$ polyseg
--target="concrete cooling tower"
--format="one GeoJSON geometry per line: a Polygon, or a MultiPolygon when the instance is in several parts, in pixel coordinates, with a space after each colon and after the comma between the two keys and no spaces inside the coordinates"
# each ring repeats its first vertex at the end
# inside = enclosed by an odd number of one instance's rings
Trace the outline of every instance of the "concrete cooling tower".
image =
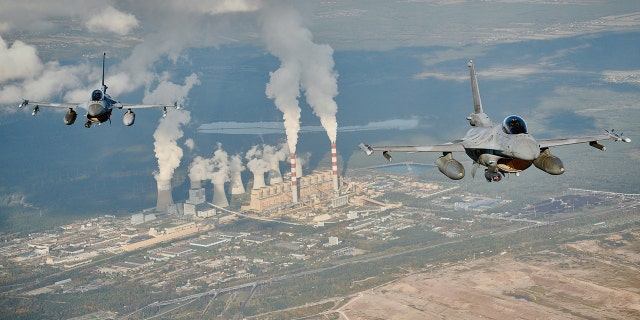
{"type": "Polygon", "coordinates": [[[237,171],[232,173],[230,186],[232,196],[233,195],[245,194],[245,189],[242,180],[240,171],[237,171]]]}
{"type": "Polygon", "coordinates": [[[276,156],[270,158],[270,169],[268,173],[269,184],[272,185],[284,182],[279,168],[279,160],[276,156]]]}
{"type": "Polygon", "coordinates": [[[229,206],[229,204],[225,194],[224,185],[224,183],[214,183],[213,186],[213,199],[212,203],[217,206],[221,207],[225,207],[229,206]]]}
{"type": "Polygon", "coordinates": [[[254,169],[252,172],[254,176],[253,190],[254,189],[259,189],[266,186],[265,182],[265,178],[264,176],[265,172],[259,169],[254,169]]]}
{"type": "Polygon", "coordinates": [[[170,180],[158,180],[157,182],[158,196],[157,200],[156,211],[161,212],[166,212],[169,205],[173,204],[171,189],[171,184],[170,180]]]}

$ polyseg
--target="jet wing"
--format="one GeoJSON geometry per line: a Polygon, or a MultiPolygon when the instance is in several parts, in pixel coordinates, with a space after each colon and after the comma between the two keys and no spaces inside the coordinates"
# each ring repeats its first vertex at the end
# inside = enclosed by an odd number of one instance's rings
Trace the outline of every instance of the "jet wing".
{"type": "Polygon", "coordinates": [[[171,104],[132,104],[118,103],[114,106],[121,109],[124,108],[131,109],[152,108],[173,108],[180,109],[180,107],[177,103],[171,104]]]}
{"type": "Polygon", "coordinates": [[[457,142],[455,143],[449,143],[436,145],[420,146],[369,146],[369,150],[373,151],[406,152],[464,152],[465,150],[462,144],[457,142]]]}
{"type": "Polygon", "coordinates": [[[627,138],[620,134],[614,133],[613,129],[612,131],[607,131],[603,134],[591,136],[576,137],[572,137],[549,139],[541,139],[537,141],[541,149],[556,146],[570,145],[573,144],[588,143],[592,146],[604,150],[604,147],[598,144],[597,141],[606,140],[612,140],[617,141],[630,142],[631,140],[627,138]]]}
{"type": "Polygon", "coordinates": [[[24,100],[19,104],[19,108],[20,108],[31,105],[34,107],[43,107],[64,108],[74,108],[78,107],[82,105],[82,103],[64,103],[44,102],[40,102],[25,100],[24,100]]]}
{"type": "Polygon", "coordinates": [[[363,143],[359,144],[359,147],[365,154],[370,155],[377,151],[382,151],[384,156],[388,159],[390,159],[389,152],[410,152],[408,153],[417,152],[464,152],[465,148],[459,140],[455,142],[435,145],[421,146],[371,146],[363,143]]]}

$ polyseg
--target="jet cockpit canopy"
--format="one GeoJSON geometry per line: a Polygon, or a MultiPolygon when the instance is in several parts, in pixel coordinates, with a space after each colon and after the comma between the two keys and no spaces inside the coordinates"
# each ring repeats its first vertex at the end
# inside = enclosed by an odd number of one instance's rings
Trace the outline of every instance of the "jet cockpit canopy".
{"type": "Polygon", "coordinates": [[[91,95],[91,100],[94,101],[101,101],[103,98],[103,94],[101,90],[97,89],[93,91],[91,95]]]}
{"type": "Polygon", "coordinates": [[[505,118],[503,122],[503,129],[505,133],[510,134],[524,134],[528,133],[527,127],[525,121],[520,116],[512,115],[505,118]]]}

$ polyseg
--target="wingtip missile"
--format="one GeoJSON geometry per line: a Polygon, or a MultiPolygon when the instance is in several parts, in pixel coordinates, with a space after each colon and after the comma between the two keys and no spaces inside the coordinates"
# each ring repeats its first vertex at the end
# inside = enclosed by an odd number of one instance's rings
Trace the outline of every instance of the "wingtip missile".
{"type": "Polygon", "coordinates": [[[374,151],[370,146],[362,143],[361,144],[360,142],[359,147],[367,156],[370,156],[374,151]]]}
{"type": "Polygon", "coordinates": [[[29,100],[25,99],[23,99],[21,103],[20,103],[18,107],[21,108],[22,108],[28,105],[29,104],[29,100]]]}
{"type": "Polygon", "coordinates": [[[604,131],[613,139],[613,140],[618,141],[629,143],[631,142],[631,139],[627,137],[624,136],[623,133],[620,133],[620,134],[613,132],[616,130],[612,129],[611,131],[607,130],[604,131]]]}

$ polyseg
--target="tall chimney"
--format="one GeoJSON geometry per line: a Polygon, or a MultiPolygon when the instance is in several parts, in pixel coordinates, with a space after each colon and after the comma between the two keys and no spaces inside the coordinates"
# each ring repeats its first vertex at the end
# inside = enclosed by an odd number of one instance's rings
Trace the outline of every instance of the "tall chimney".
{"type": "Polygon", "coordinates": [[[331,152],[332,170],[333,188],[335,192],[339,191],[338,175],[337,156],[337,151],[335,141],[331,143],[331,152]]]}
{"type": "Polygon", "coordinates": [[[253,189],[259,189],[266,186],[264,174],[265,172],[261,169],[257,169],[253,171],[252,171],[254,178],[253,189]]]}
{"type": "Polygon", "coordinates": [[[283,182],[283,180],[279,167],[279,161],[278,157],[274,156],[273,155],[270,159],[270,170],[268,174],[269,182],[270,186],[271,185],[277,184],[283,182]]]}
{"type": "Polygon", "coordinates": [[[291,182],[292,198],[292,202],[297,204],[298,200],[297,180],[296,178],[296,155],[292,153],[290,156],[291,172],[291,182]]]}
{"type": "Polygon", "coordinates": [[[169,205],[174,203],[173,202],[171,191],[171,184],[170,180],[157,180],[158,195],[157,202],[156,211],[161,212],[166,212],[169,205]]]}
{"type": "Polygon", "coordinates": [[[245,189],[242,180],[240,171],[234,171],[232,174],[230,186],[232,196],[233,195],[243,194],[245,193],[245,189]]]}
{"type": "Polygon", "coordinates": [[[225,207],[229,206],[229,204],[225,194],[224,186],[224,182],[220,183],[221,182],[215,182],[217,183],[213,183],[213,199],[212,203],[217,206],[221,207],[225,207]]]}

